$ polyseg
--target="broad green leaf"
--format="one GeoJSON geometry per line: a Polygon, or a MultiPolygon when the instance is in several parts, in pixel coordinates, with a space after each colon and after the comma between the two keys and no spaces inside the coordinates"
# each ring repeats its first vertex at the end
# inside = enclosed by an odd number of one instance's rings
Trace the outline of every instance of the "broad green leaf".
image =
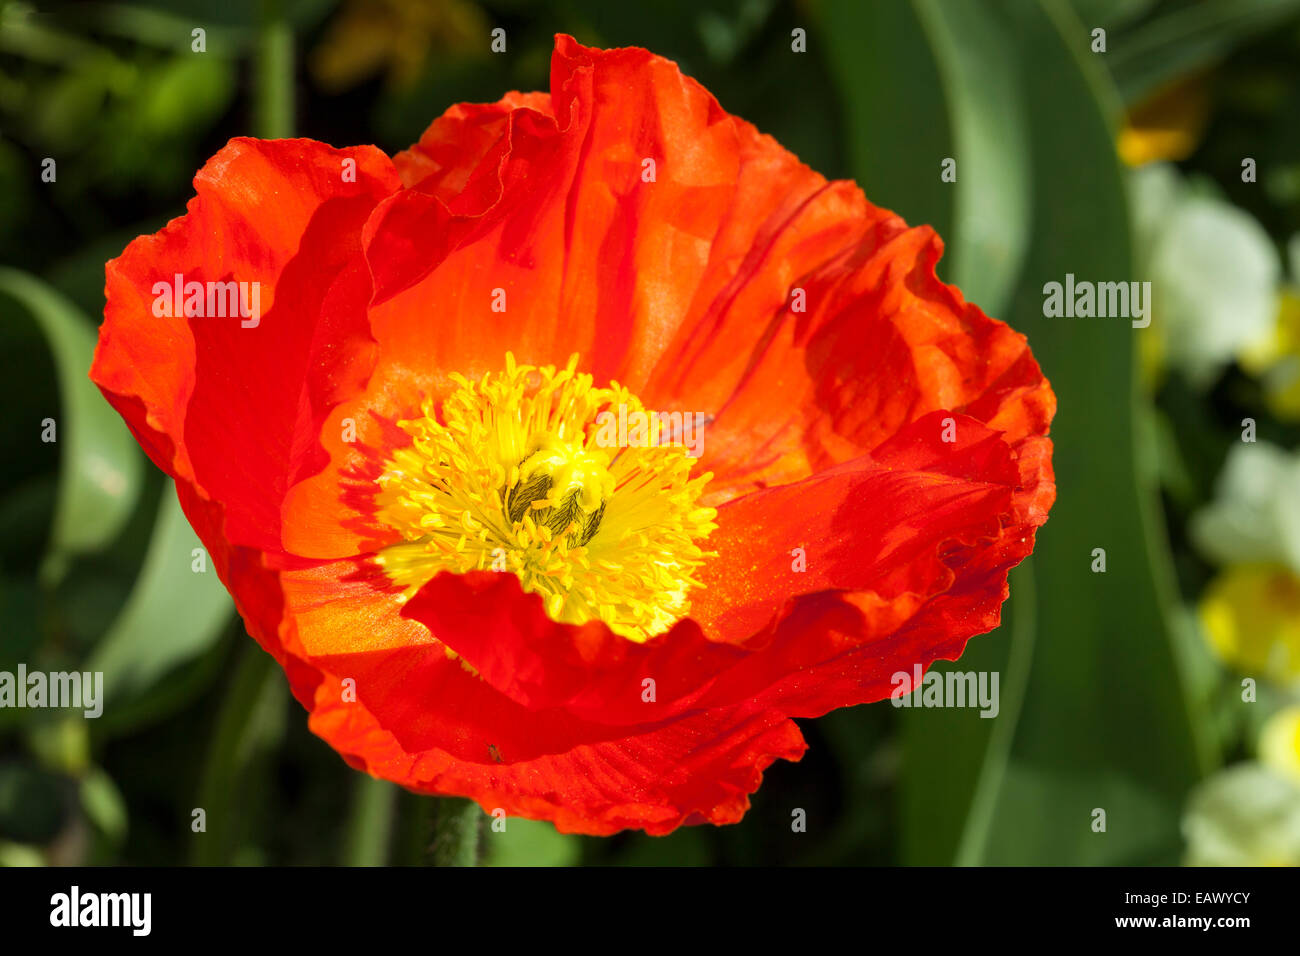
{"type": "Polygon", "coordinates": [[[152,688],[179,668],[211,650],[229,618],[233,607],[212,563],[189,524],[169,483],[163,494],[146,558],[126,604],[87,662],[88,670],[104,672],[105,711],[111,712],[152,688]]]}
{"type": "MultiPolygon", "coordinates": [[[[898,213],[911,225],[929,224],[943,237],[950,236],[954,196],[940,180],[942,160],[952,156],[952,138],[938,69],[911,4],[900,2],[864,3],[859,0],[829,0],[824,7],[825,37],[830,65],[844,100],[849,154],[853,175],[872,203],[898,213]]],[[[948,263],[939,264],[946,276],[948,263]]]]}
{"type": "Polygon", "coordinates": [[[1052,431],[1058,498],[1049,521],[1039,534],[1034,560],[1038,639],[1022,712],[983,861],[996,864],[1175,863],[1181,857],[1177,815],[1190,788],[1214,761],[1206,719],[1194,713],[1185,691],[1180,632],[1172,611],[1172,575],[1153,488],[1139,474],[1135,452],[1135,332],[1127,318],[1081,319],[1044,317],[1044,285],[1072,273],[1082,281],[1136,280],[1124,180],[1114,150],[1106,77],[1087,47],[1087,32],[1061,0],[1008,5],[1023,63],[1035,188],[1034,227],[1023,278],[1009,314],[1013,325],[1026,334],[1059,399],[1052,431]],[[1106,571],[1094,574],[1095,549],[1105,549],[1106,571]],[[1094,831],[1097,810],[1105,812],[1106,832],[1094,831]],[[1069,134],[1059,132],[1062,116],[1069,117],[1069,134]]]}
{"type": "MultiPolygon", "coordinates": [[[[984,0],[951,3],[938,0],[913,0],[916,13],[936,55],[954,135],[955,172],[953,234],[946,237],[951,261],[946,273],[968,298],[995,316],[1004,309],[1024,257],[1029,221],[1030,174],[1015,48],[984,0]]],[[[936,180],[931,189],[944,189],[936,180]]]]}
{"type": "MultiPolygon", "coordinates": [[[[57,581],[71,556],[100,550],[115,537],[131,513],[139,494],[142,476],[141,455],[123,422],[87,377],[96,341],[92,324],[58,292],[36,278],[16,270],[0,267],[0,289],[28,309],[47,338],[57,370],[62,407],[55,419],[55,433],[61,452],[59,492],[47,566],[50,579],[57,581]]],[[[32,442],[41,441],[42,422],[32,422],[32,442]]]]}
{"type": "Polygon", "coordinates": [[[934,671],[944,674],[950,671],[998,674],[997,712],[995,717],[981,717],[981,708],[900,708],[902,755],[899,802],[901,861],[913,865],[977,865],[984,857],[1032,662],[1036,634],[1034,581],[1030,562],[1014,570],[1010,577],[1011,599],[1003,608],[1003,624],[991,633],[973,638],[958,662],[939,662],[934,671]]]}
{"type": "MultiPolygon", "coordinates": [[[[873,202],[891,207],[913,223],[930,221],[948,245],[938,270],[991,315],[1003,312],[1024,258],[1029,226],[1031,179],[1016,54],[1007,32],[984,0],[956,4],[915,0],[911,3],[830,4],[827,10],[828,40],[848,105],[854,173],[873,202]],[[946,184],[941,177],[943,159],[956,159],[956,182],[946,184]]],[[[956,670],[999,671],[1003,702],[998,719],[980,718],[977,711],[903,711],[900,849],[905,862],[952,863],[965,840],[979,844],[1015,721],[1016,687],[1023,683],[1032,641],[1032,598],[1020,614],[1020,626],[973,639],[956,670]],[[975,830],[964,838],[977,799],[975,830]],[[1015,633],[1015,668],[1010,668],[1015,633]]]]}

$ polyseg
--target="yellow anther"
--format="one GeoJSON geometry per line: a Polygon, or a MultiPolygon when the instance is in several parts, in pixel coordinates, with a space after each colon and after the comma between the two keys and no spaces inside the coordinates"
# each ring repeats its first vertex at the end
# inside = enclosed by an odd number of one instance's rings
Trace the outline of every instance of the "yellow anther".
{"type": "Polygon", "coordinates": [[[596,389],[591,376],[577,371],[576,355],[565,368],[521,366],[507,353],[504,373],[485,374],[474,382],[452,373],[456,387],[438,407],[426,400],[421,416],[398,423],[411,437],[411,444],[395,452],[378,480],[378,516],[405,540],[382,551],[378,562],[408,597],[440,571],[462,572],[507,566],[525,590],[540,593],[549,616],[574,624],[599,619],[624,636],[639,642],[665,631],[689,611],[689,590],[698,585],[694,573],[709,555],[699,545],[714,528],[715,510],[695,504],[710,476],[689,477],[693,461],[680,446],[660,445],[607,448],[597,442],[597,415],[606,410],[645,411],[640,401],[618,384],[596,389]],[[493,559],[498,548],[509,557],[504,563],[493,559]]]}

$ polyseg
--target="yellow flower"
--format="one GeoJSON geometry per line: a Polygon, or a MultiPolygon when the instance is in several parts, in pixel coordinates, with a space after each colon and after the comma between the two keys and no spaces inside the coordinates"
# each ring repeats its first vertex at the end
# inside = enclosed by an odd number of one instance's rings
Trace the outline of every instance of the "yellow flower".
{"type": "Polygon", "coordinates": [[[1200,617],[1212,648],[1226,664],[1244,674],[1263,677],[1281,683],[1292,683],[1300,679],[1300,578],[1281,565],[1242,564],[1229,567],[1211,583],[1200,603],[1200,617]]]}
{"type": "Polygon", "coordinates": [[[1195,150],[1205,129],[1209,113],[1209,97],[1205,74],[1198,74],[1180,80],[1158,90],[1131,110],[1119,135],[1117,146],[1120,157],[1128,165],[1134,167],[1160,160],[1178,161],[1186,158],[1195,150]]]}
{"type": "Polygon", "coordinates": [[[1261,734],[1258,750],[1261,762],[1278,773],[1300,781],[1300,705],[1295,705],[1278,712],[1268,720],[1261,734]]]}
{"type": "Polygon", "coordinates": [[[1288,420],[1300,420],[1300,289],[1289,287],[1281,290],[1276,320],[1268,336],[1243,350],[1238,357],[1243,370],[1262,378],[1269,408],[1277,417],[1288,420]]]}

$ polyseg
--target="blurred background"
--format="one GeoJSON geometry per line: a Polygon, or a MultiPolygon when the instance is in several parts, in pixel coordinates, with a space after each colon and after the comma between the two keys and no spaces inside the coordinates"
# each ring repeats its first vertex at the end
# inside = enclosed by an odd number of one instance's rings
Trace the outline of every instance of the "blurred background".
{"type": "Polygon", "coordinates": [[[424,863],[431,803],[349,770],[308,728],[277,670],[270,681],[215,575],[192,570],[193,535],[160,476],[86,377],[103,300],[104,262],[184,210],[194,171],[232,135],[297,135],[399,151],[452,102],[497,100],[508,89],[545,89],[553,33],[570,32],[589,45],[641,45],[675,60],[734,113],[751,121],[828,177],[856,179],[874,202],[937,229],[948,245],[939,271],[987,311],[1026,333],[1060,400],[1054,431],[1059,498],[1033,558],[1015,572],[1002,628],[972,641],[957,668],[1000,672],[1000,711],[898,709],[883,701],[800,723],[811,747],[801,764],[774,764],[740,825],[598,839],[558,835],[550,825],[518,820],[485,837],[485,862],[499,864],[1300,864],[1300,0],[670,0],[652,3],[498,0],[130,0],[87,3],[0,3],[0,669],[104,671],[106,707],[97,721],[71,711],[0,708],[0,864],[424,863]],[[1043,317],[1043,285],[1071,273],[1081,280],[1152,282],[1152,322],[1043,317]],[[207,832],[191,832],[194,807],[207,809],[207,832]],[[492,54],[490,32],[505,29],[507,53],[492,54]],[[806,811],[807,832],[792,831],[792,810],[806,811]],[[955,158],[955,182],[940,179],[944,159],[955,158]]]}

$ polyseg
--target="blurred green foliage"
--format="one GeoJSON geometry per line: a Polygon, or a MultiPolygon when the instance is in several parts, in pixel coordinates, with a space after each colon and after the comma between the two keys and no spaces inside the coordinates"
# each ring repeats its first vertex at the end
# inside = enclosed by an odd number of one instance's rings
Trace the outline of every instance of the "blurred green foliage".
{"type": "MultiPolygon", "coordinates": [[[[486,864],[716,864],[1293,862],[1296,788],[1252,760],[1265,722],[1296,702],[1295,686],[1260,686],[1257,703],[1242,706],[1239,675],[1209,652],[1193,611],[1217,570],[1188,534],[1193,515],[1207,506],[1244,417],[1256,420],[1260,440],[1295,450],[1300,424],[1270,404],[1270,380],[1232,353],[1214,361],[1209,378],[1189,372],[1156,334],[1137,336],[1126,322],[1067,323],[1042,317],[1042,285],[1070,273],[1098,279],[1178,278],[1179,256],[1153,254],[1171,207],[1153,204],[1153,175],[1134,180],[1115,146],[1153,95],[1174,88],[1182,105],[1205,102],[1176,170],[1191,190],[1256,221],[1277,254],[1300,229],[1300,3],[1292,0],[671,0],[651,4],[505,0],[284,0],[135,0],[123,3],[28,3],[0,1],[0,397],[0,668],[104,670],[108,707],[96,722],[53,711],[0,710],[0,863],[422,863],[430,837],[430,802],[351,771],[311,733],[270,660],[248,640],[214,574],[191,572],[202,551],[165,482],[86,379],[107,258],[184,210],[193,172],[230,137],[296,122],[296,132],[340,145],[373,142],[391,153],[408,145],[452,102],[494,100],[509,89],[545,89],[552,34],[567,31],[596,46],[641,45],[675,60],[721,101],[831,178],[855,178],[874,202],[936,229],[949,243],[940,273],[986,310],[1026,333],[1060,400],[1053,432],[1059,499],[1032,560],[1016,572],[1002,627],[972,641],[957,668],[1001,672],[1001,715],[863,705],[802,724],[812,749],[799,765],[775,764],[743,824],[723,829],[684,828],[664,839],[629,833],[603,840],[559,836],[548,824],[517,820],[484,839],[486,864]],[[266,113],[276,68],[283,68],[293,109],[266,113]],[[283,17],[286,44],[264,43],[268,9],[283,17]],[[490,56],[488,29],[507,29],[509,56],[490,56]],[[791,832],[791,808],[807,811],[808,832],[791,832]],[[807,30],[807,54],[792,53],[792,30],[807,30]],[[1243,156],[1258,162],[1258,182],[1242,181],[1243,156]],[[1092,573],[1093,549],[1106,549],[1107,573],[1092,573]],[[957,158],[956,182],[939,178],[946,157],[957,158]],[[45,420],[57,422],[58,442],[41,441],[45,420]],[[193,29],[205,30],[205,53],[193,53],[193,29]],[[1093,829],[1095,808],[1107,811],[1106,833],[1093,829]],[[57,179],[42,180],[45,159],[56,160],[57,179]]],[[[1158,323],[1212,331],[1224,319],[1190,306],[1158,323]]],[[[1204,256],[1223,254],[1211,229],[1204,256]]]]}

